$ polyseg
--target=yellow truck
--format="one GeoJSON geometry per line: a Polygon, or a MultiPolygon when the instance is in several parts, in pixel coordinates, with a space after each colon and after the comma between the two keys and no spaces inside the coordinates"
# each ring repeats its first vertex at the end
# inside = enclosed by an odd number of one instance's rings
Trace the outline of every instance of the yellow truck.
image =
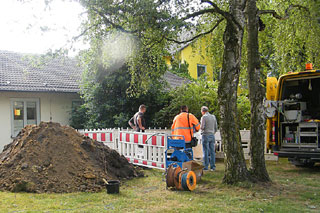
{"type": "Polygon", "coordinates": [[[320,70],[313,69],[311,64],[306,64],[306,71],[283,74],[278,80],[274,77],[268,77],[267,82],[266,115],[267,113],[267,133],[266,137],[267,149],[271,149],[276,156],[288,158],[291,163],[297,166],[308,167],[313,166],[316,162],[320,162],[320,70]]]}

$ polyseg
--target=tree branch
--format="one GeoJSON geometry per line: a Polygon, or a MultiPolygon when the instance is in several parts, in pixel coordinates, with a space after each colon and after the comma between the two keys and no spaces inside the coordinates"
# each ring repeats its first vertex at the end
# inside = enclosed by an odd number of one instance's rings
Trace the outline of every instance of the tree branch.
{"type": "Polygon", "coordinates": [[[93,28],[97,27],[99,24],[95,24],[88,27],[89,28],[83,29],[85,30],[78,35],[73,37],[72,39],[76,41],[77,40],[84,35],[90,30],[93,28]]]}
{"type": "Polygon", "coordinates": [[[162,34],[161,39],[157,40],[158,41],[152,42],[154,43],[150,45],[150,49],[154,47],[152,46],[156,46],[155,45],[160,43],[166,38],[164,34],[163,36],[162,34]]]}
{"type": "Polygon", "coordinates": [[[223,16],[228,22],[233,23],[239,27],[241,29],[242,27],[241,26],[235,19],[231,14],[219,8],[217,4],[209,0],[201,0],[201,3],[206,3],[210,4],[213,8],[215,13],[217,13],[223,16]]]}
{"type": "Polygon", "coordinates": [[[310,10],[306,7],[299,5],[290,5],[285,11],[285,15],[283,16],[279,15],[275,10],[259,10],[258,13],[259,17],[261,15],[268,14],[272,14],[273,17],[280,20],[285,20],[289,18],[290,16],[290,11],[295,8],[297,8],[301,10],[302,9],[307,10],[305,11],[309,11],[310,10]]]}
{"type": "Polygon", "coordinates": [[[230,14],[229,13],[222,10],[217,6],[217,4],[209,0],[201,0],[201,3],[207,3],[211,5],[213,7],[214,11],[215,12],[221,15],[225,18],[228,19],[229,16],[230,18],[230,14]]]}
{"type": "Polygon", "coordinates": [[[106,17],[104,13],[100,11],[95,8],[92,8],[93,12],[94,11],[101,16],[104,22],[107,26],[110,25],[114,28],[122,32],[130,34],[133,34],[138,32],[138,30],[127,30],[123,28],[123,27],[119,25],[114,23],[107,18],[109,17],[106,17]]]}
{"type": "Polygon", "coordinates": [[[213,13],[216,11],[213,9],[205,9],[198,11],[187,15],[183,18],[181,19],[184,21],[188,19],[196,17],[200,15],[202,15],[208,13],[213,13]]]}
{"type": "Polygon", "coordinates": [[[178,41],[178,40],[166,37],[165,36],[166,40],[174,42],[178,44],[183,44],[188,43],[202,36],[210,33],[214,31],[224,19],[225,18],[222,18],[217,21],[217,22],[210,30],[203,33],[201,33],[197,35],[190,39],[182,41],[178,41]]]}

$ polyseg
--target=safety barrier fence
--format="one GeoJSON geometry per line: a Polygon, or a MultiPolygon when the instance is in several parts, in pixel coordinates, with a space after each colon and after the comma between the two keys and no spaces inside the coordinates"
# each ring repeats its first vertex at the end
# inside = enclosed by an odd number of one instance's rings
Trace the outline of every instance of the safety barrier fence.
{"type": "Polygon", "coordinates": [[[96,130],[96,129],[93,130],[89,129],[91,130],[84,129],[86,130],[80,129],[82,130],[78,130],[78,132],[93,139],[103,143],[113,149],[118,149],[116,141],[116,136],[117,138],[116,132],[117,134],[116,129],[100,129],[96,130]]]}
{"type": "MultiPolygon", "coordinates": [[[[145,133],[137,132],[127,129],[123,129],[117,128],[119,129],[77,130],[81,133],[93,139],[103,143],[116,150],[122,155],[126,157],[128,161],[134,164],[152,168],[165,169],[165,152],[167,145],[167,136],[170,135],[170,130],[166,129],[148,129],[145,133]]],[[[245,159],[249,159],[250,143],[250,130],[241,130],[240,133],[245,159]]],[[[216,158],[224,158],[223,147],[220,132],[215,133],[216,145],[216,158]]],[[[195,158],[202,159],[203,154],[202,150],[201,137],[199,133],[194,135],[200,140],[198,146],[193,148],[195,158]]],[[[279,158],[273,155],[273,153],[265,148],[265,156],[266,160],[276,160],[279,158]]]]}
{"type": "Polygon", "coordinates": [[[165,152],[167,144],[167,138],[166,134],[160,133],[143,133],[128,131],[119,131],[118,136],[118,152],[126,157],[128,161],[136,165],[139,165],[151,168],[165,169],[165,152]]]}
{"type": "MultiPolygon", "coordinates": [[[[249,159],[250,157],[250,130],[240,130],[241,141],[245,159],[249,159]]],[[[221,137],[220,132],[218,132],[215,134],[216,144],[216,158],[224,158],[224,155],[222,141],[221,137]]],[[[274,160],[272,161],[278,160],[278,157],[273,154],[272,151],[267,149],[267,146],[265,142],[265,159],[268,160],[274,160]]],[[[265,134],[266,136],[266,131],[265,134]]]]}

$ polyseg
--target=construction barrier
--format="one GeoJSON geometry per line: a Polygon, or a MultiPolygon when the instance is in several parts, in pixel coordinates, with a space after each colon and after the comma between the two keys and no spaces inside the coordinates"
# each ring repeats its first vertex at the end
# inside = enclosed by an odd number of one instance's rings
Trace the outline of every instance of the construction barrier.
{"type": "Polygon", "coordinates": [[[167,141],[167,135],[162,133],[143,133],[128,131],[119,131],[118,136],[118,150],[119,154],[124,155],[128,161],[136,165],[145,166],[145,167],[161,169],[165,169],[165,153],[167,141]]]}
{"type": "MultiPolygon", "coordinates": [[[[118,129],[105,129],[99,130],[77,130],[81,133],[93,139],[103,143],[113,149],[117,150],[120,154],[125,156],[130,163],[151,168],[165,169],[165,152],[167,144],[167,137],[170,133],[170,131],[166,129],[151,129],[144,133],[118,129]]],[[[245,159],[249,159],[250,143],[250,130],[241,130],[240,133],[245,159]]],[[[216,158],[224,158],[223,147],[220,132],[215,133],[216,145],[215,143],[216,150],[216,158]]],[[[194,135],[200,140],[198,146],[193,148],[194,158],[201,160],[203,155],[202,150],[201,136],[198,133],[194,135]]],[[[273,155],[273,153],[265,147],[265,160],[276,160],[279,158],[273,155]]]]}
{"type": "MultiPolygon", "coordinates": [[[[240,130],[241,141],[245,159],[248,160],[250,157],[250,130],[240,130]]],[[[215,135],[216,145],[215,143],[216,151],[216,158],[224,158],[223,146],[221,137],[220,132],[217,132],[215,135]]],[[[267,149],[267,145],[265,142],[265,159],[268,160],[274,161],[278,160],[278,157],[273,154],[272,151],[267,149]]]]}
{"type": "Polygon", "coordinates": [[[102,142],[106,145],[113,149],[115,149],[117,150],[115,134],[116,133],[115,129],[101,129],[95,130],[97,129],[91,130],[92,129],[88,130],[86,129],[84,130],[78,130],[78,132],[93,139],[97,141],[102,142]]]}

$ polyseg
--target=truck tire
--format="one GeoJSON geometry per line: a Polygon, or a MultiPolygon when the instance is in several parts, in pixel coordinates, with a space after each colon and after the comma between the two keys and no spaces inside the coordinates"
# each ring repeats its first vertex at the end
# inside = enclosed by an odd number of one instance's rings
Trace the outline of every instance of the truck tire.
{"type": "Polygon", "coordinates": [[[290,162],[297,167],[308,168],[312,168],[314,165],[316,163],[307,159],[289,159],[290,162]]]}

